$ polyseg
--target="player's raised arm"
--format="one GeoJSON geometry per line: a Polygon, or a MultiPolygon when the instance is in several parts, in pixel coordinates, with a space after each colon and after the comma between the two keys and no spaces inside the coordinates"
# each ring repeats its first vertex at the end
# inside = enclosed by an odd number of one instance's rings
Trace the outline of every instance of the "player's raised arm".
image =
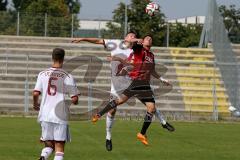
{"type": "Polygon", "coordinates": [[[134,39],[125,40],[126,42],[140,44],[141,45],[143,41],[143,39],[133,38],[134,39]]]}
{"type": "Polygon", "coordinates": [[[83,42],[87,42],[91,43],[104,45],[105,43],[104,44],[104,39],[96,38],[76,38],[72,40],[72,43],[79,43],[85,41],[83,42]]]}
{"type": "Polygon", "coordinates": [[[119,58],[121,57],[113,56],[107,56],[107,60],[110,61],[118,61],[124,65],[133,65],[127,58],[125,59],[119,58]]]}

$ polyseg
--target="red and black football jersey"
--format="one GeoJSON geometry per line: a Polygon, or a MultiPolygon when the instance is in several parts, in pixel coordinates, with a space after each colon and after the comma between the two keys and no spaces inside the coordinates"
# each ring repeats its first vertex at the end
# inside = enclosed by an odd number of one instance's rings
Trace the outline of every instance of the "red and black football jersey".
{"type": "Polygon", "coordinates": [[[132,80],[148,80],[149,82],[151,74],[154,69],[155,65],[154,55],[151,51],[146,49],[141,45],[136,45],[134,46],[133,47],[133,51],[128,58],[128,61],[132,63],[134,67],[132,71],[129,74],[132,80]]]}

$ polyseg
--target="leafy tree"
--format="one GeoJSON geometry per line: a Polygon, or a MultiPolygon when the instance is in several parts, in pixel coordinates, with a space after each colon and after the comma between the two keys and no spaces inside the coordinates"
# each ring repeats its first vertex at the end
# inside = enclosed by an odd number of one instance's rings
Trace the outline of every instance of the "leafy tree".
{"type": "Polygon", "coordinates": [[[8,11],[10,12],[6,12],[7,11],[3,12],[0,12],[0,34],[3,35],[15,35],[16,33],[16,23],[17,15],[15,13],[8,11]]]}
{"type": "MultiPolygon", "coordinates": [[[[146,5],[150,2],[147,0],[132,0],[130,5],[128,7],[128,25],[130,29],[130,30],[134,30],[141,37],[142,37],[147,34],[151,34],[152,35],[154,40],[152,44],[159,46],[163,44],[164,36],[165,32],[164,25],[164,20],[165,16],[161,11],[154,16],[152,17],[145,13],[145,9],[146,5]]],[[[110,30],[105,31],[104,36],[108,38],[123,38],[124,29],[125,21],[125,4],[123,3],[119,3],[118,8],[113,11],[114,15],[113,16],[113,21],[107,24],[108,29],[110,30]]]]}
{"type": "Polygon", "coordinates": [[[65,2],[68,6],[70,13],[78,14],[81,6],[79,1],[77,0],[65,0],[65,2]]]}
{"type": "MultiPolygon", "coordinates": [[[[72,13],[78,13],[80,8],[80,2],[76,0],[34,0],[36,1],[27,0],[21,1],[17,0],[13,0],[14,6],[16,10],[20,11],[20,34],[23,35],[42,36],[44,35],[45,23],[45,15],[46,13],[48,18],[47,21],[47,35],[50,36],[64,36],[62,37],[70,36],[71,33],[72,13]]],[[[74,16],[74,29],[78,28],[77,16],[74,16]]]]}
{"type": "Polygon", "coordinates": [[[13,4],[13,8],[14,7],[16,11],[21,11],[19,12],[24,11],[25,11],[25,9],[34,1],[30,0],[12,0],[13,4]]]}
{"type": "Polygon", "coordinates": [[[227,7],[223,5],[219,7],[219,10],[224,19],[224,23],[229,35],[230,39],[234,42],[240,42],[240,12],[240,8],[238,9],[237,10],[235,5],[231,5],[228,7],[227,7]]]}
{"type": "MultiPolygon", "coordinates": [[[[113,11],[114,15],[113,16],[113,21],[108,23],[107,24],[107,28],[108,26],[109,30],[103,32],[104,37],[109,38],[114,38],[112,39],[119,38],[123,38],[124,34],[123,36],[124,31],[125,21],[125,4],[121,2],[121,3],[118,4],[118,8],[113,11]]],[[[130,10],[128,7],[128,15],[129,17],[130,10]]],[[[128,22],[129,24],[129,21],[128,22]]]]}
{"type": "Polygon", "coordinates": [[[176,24],[171,24],[170,27],[170,34],[169,45],[173,47],[188,47],[197,46],[199,42],[202,29],[202,25],[196,24],[184,24],[178,23],[176,24]]]}
{"type": "Polygon", "coordinates": [[[9,0],[0,0],[0,34],[16,34],[16,24],[14,18],[15,20],[16,16],[14,13],[7,9],[8,1],[9,0]]]}
{"type": "MultiPolygon", "coordinates": [[[[77,12],[78,14],[81,6],[79,0],[62,0],[61,4],[66,4],[68,6],[69,12],[77,14],[77,12]]],[[[12,0],[13,4],[15,9],[21,11],[25,11],[26,8],[32,3],[35,1],[30,0],[12,0]]],[[[53,3],[54,5],[55,0],[34,0],[36,1],[35,2],[46,3],[53,3]]]]}
{"type": "Polygon", "coordinates": [[[7,9],[8,1],[6,0],[0,0],[0,11],[6,11],[7,9]]]}

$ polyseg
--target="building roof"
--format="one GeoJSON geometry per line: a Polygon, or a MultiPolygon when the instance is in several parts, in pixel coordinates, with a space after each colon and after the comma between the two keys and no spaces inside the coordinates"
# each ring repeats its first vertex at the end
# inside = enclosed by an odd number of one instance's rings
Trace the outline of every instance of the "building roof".
{"type": "Polygon", "coordinates": [[[168,20],[168,23],[177,23],[192,24],[204,24],[205,20],[205,16],[190,16],[192,17],[188,17],[175,19],[168,20]]]}

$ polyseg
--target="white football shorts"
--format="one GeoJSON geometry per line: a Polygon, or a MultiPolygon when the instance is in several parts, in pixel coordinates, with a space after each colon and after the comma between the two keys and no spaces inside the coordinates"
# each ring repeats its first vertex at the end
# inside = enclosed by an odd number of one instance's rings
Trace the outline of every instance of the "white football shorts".
{"type": "Polygon", "coordinates": [[[43,141],[50,141],[52,140],[57,141],[61,141],[70,142],[71,140],[69,128],[70,127],[66,124],[61,124],[49,122],[46,122],[42,121],[41,124],[42,132],[40,140],[43,141]]]}

